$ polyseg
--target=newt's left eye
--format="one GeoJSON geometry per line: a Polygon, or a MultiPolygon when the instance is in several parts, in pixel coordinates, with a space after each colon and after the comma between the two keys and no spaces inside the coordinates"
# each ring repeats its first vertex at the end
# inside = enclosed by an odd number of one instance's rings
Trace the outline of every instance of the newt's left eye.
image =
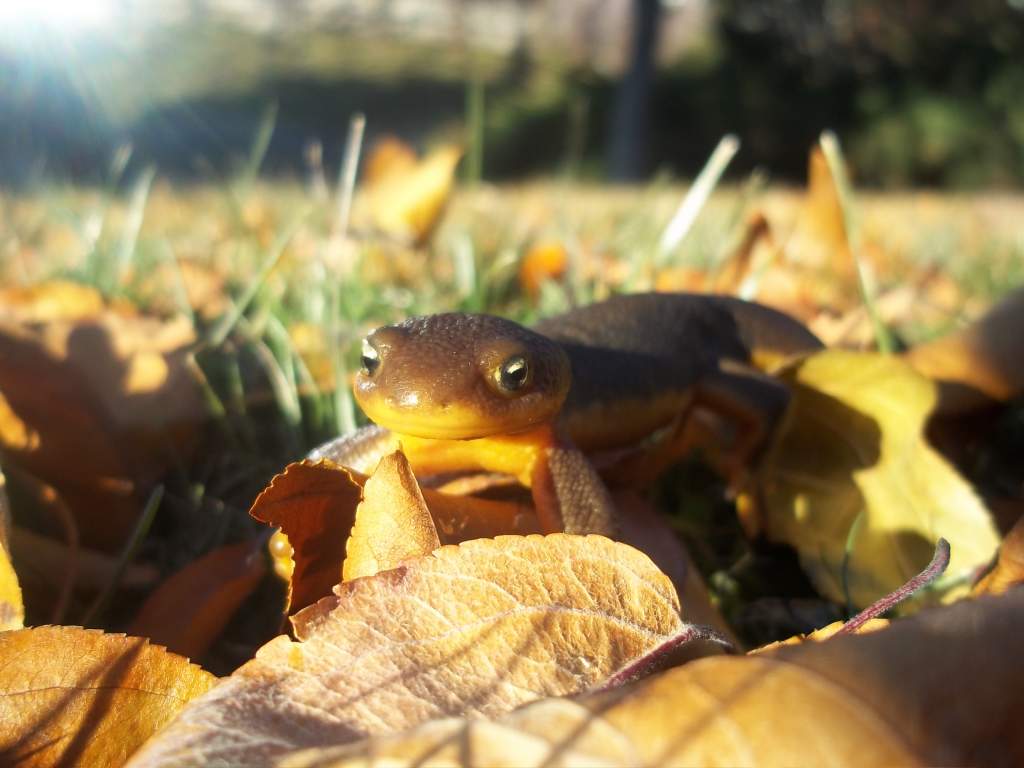
{"type": "Polygon", "coordinates": [[[500,388],[505,392],[513,393],[524,387],[530,381],[530,368],[527,359],[520,355],[516,355],[504,361],[498,370],[496,378],[500,388]]]}
{"type": "Polygon", "coordinates": [[[379,354],[376,348],[370,343],[368,339],[364,338],[362,342],[361,359],[361,365],[363,373],[368,376],[372,376],[379,366],[380,362],[379,354]]]}

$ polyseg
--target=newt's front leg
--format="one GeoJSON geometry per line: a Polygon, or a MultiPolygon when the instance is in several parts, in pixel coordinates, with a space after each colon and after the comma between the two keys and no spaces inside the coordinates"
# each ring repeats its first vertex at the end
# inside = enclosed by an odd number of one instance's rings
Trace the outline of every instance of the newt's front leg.
{"type": "Polygon", "coordinates": [[[578,449],[559,437],[551,426],[544,425],[522,433],[469,440],[446,440],[399,436],[399,441],[414,471],[421,475],[472,470],[510,474],[531,491],[541,528],[546,533],[559,532],[612,535],[616,532],[614,504],[604,483],[587,457],[578,449]]]}

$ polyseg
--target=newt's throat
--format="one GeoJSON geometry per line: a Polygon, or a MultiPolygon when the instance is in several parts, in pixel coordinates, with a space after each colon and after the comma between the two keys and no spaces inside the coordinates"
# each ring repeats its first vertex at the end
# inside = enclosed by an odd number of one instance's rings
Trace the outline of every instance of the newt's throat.
{"type": "Polygon", "coordinates": [[[531,486],[533,471],[538,461],[542,459],[544,451],[556,443],[555,433],[551,425],[546,424],[530,430],[510,435],[502,435],[464,440],[436,438],[425,438],[404,434],[395,435],[416,474],[436,474],[450,472],[475,470],[508,474],[516,477],[518,481],[527,487],[531,486]]]}

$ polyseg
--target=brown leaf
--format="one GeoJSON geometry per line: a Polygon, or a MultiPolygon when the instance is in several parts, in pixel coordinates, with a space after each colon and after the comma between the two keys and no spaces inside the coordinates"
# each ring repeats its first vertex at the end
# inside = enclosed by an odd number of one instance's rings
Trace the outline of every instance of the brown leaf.
{"type": "MultiPolygon", "coordinates": [[[[341,580],[347,541],[352,529],[366,476],[328,461],[312,462],[290,464],[254,502],[250,515],[265,523],[281,527],[291,548],[292,570],[289,592],[289,613],[299,610],[330,594],[333,586],[341,580]]],[[[442,493],[425,489],[423,494],[441,542],[447,544],[511,533],[522,535],[539,532],[539,522],[532,510],[517,503],[492,501],[442,493]]]]}
{"type": "Polygon", "coordinates": [[[106,549],[118,548],[135,522],[148,486],[164,473],[175,453],[184,458],[195,444],[198,428],[207,418],[198,388],[185,364],[189,346],[195,339],[188,320],[169,323],[107,312],[95,319],[81,322],[55,321],[40,325],[0,324],[0,443],[9,461],[55,487],[74,513],[84,543],[106,549]]]}
{"type": "Polygon", "coordinates": [[[741,645],[728,624],[713,604],[701,574],[694,565],[689,553],[664,516],[644,497],[635,491],[619,489],[612,494],[619,517],[619,540],[645,553],[671,579],[686,611],[688,621],[714,628],[737,648],[741,645]]]}
{"type": "Polygon", "coordinates": [[[364,499],[357,508],[354,525],[346,546],[346,556],[343,566],[343,580],[347,581],[394,568],[408,558],[429,554],[441,545],[429,510],[406,458],[401,452],[395,452],[382,458],[377,468],[364,486],[364,499]]]}
{"type": "Polygon", "coordinates": [[[1019,639],[1024,629],[1024,591],[1013,595],[965,602],[892,623],[887,629],[782,648],[752,656],[704,658],[608,693],[535,702],[493,722],[457,719],[437,720],[404,734],[379,736],[351,745],[290,755],[278,763],[293,768],[366,765],[513,766],[550,766],[895,765],[1019,765],[1024,759],[1024,736],[1018,721],[1024,698],[1024,666],[1018,663],[1019,639]]]}
{"type": "Polygon", "coordinates": [[[645,556],[630,547],[596,536],[551,535],[477,540],[443,548],[394,570],[338,585],[335,597],[325,599],[294,617],[297,643],[280,636],[262,648],[255,658],[186,710],[178,720],[136,756],[133,766],[202,765],[213,759],[233,764],[265,762],[291,749],[340,743],[405,728],[445,715],[495,716],[539,697],[575,694],[599,683],[626,664],[680,634],[684,627],[672,583],[645,556]]]}
{"type": "Polygon", "coordinates": [[[294,566],[289,587],[286,612],[290,613],[305,607],[330,594],[332,587],[340,581],[347,540],[352,528],[365,477],[326,461],[291,463],[254,501],[249,514],[262,522],[282,528],[291,546],[294,566]]]}
{"type": "Polygon", "coordinates": [[[188,701],[208,691],[217,682],[211,674],[160,647],[149,644],[147,640],[74,627],[43,627],[0,633],[0,764],[47,765],[120,766],[143,742],[164,726],[188,701]]]}
{"type": "Polygon", "coordinates": [[[915,369],[940,383],[939,413],[960,413],[990,404],[992,400],[1003,401],[1011,399],[1024,391],[1024,333],[1024,289],[1019,289],[1005,298],[980,319],[962,330],[910,349],[904,356],[915,369]]]}
{"type": "Polygon", "coordinates": [[[992,594],[1000,594],[1024,582],[1024,517],[1022,516],[1004,538],[1001,544],[996,562],[993,568],[977,583],[972,591],[973,595],[992,594]]]}
{"type": "Polygon", "coordinates": [[[129,628],[129,634],[148,638],[174,652],[190,658],[200,658],[218,637],[239,607],[255,589],[266,572],[266,562],[258,542],[244,541],[239,543],[223,546],[190,563],[169,578],[149,596],[129,628]]]}

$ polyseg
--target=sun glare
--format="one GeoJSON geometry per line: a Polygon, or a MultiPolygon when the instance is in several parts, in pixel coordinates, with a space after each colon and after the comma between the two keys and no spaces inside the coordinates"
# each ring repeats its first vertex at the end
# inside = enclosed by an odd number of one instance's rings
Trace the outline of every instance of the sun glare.
{"type": "Polygon", "coordinates": [[[99,28],[115,19],[117,4],[116,0],[0,0],[0,34],[17,32],[19,28],[27,28],[44,26],[68,32],[81,31],[99,28]]]}

